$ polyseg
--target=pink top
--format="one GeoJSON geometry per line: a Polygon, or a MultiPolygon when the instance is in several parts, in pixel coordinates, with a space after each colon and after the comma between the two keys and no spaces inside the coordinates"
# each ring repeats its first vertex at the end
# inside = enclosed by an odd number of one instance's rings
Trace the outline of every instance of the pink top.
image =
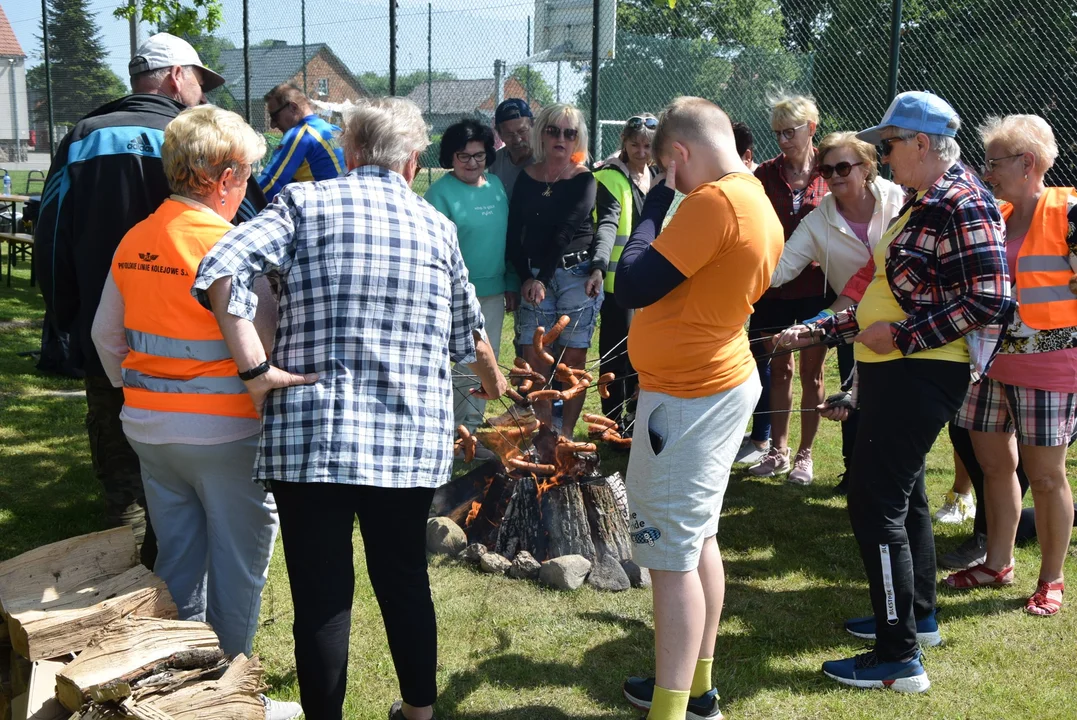
{"type": "MultiPolygon", "coordinates": [[[[988,373],[988,377],[1004,384],[1065,393],[1077,393],[1077,347],[1043,353],[1015,354],[1000,353],[996,356],[988,373]]],[[[1007,262],[1010,275],[1016,287],[1017,269],[1017,260],[1026,235],[1007,238],[1006,244],[1007,262]]]]}
{"type": "Polygon", "coordinates": [[[870,221],[862,223],[850,221],[847,217],[845,219],[850,228],[856,236],[864,245],[870,249],[870,243],[868,235],[868,232],[870,221]]]}

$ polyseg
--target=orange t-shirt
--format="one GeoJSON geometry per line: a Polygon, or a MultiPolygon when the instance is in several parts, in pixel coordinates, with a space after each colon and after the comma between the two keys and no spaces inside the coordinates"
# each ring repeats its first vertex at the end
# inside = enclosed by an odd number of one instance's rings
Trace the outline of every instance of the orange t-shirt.
{"type": "Polygon", "coordinates": [[[643,389],[685,398],[709,396],[734,388],[749,378],[756,370],[744,326],[754,304],[768,288],[784,244],[783,228],[760,182],[748,173],[733,173],[694,189],[681,203],[675,215],[652,245],[684,275],[687,279],[659,301],[636,312],[631,325],[628,340],[630,358],[643,389]]]}

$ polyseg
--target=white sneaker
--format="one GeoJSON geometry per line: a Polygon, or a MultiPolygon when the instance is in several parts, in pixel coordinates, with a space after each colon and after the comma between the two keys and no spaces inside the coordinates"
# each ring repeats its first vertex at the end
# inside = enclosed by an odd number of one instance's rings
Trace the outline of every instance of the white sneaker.
{"type": "Polygon", "coordinates": [[[276,701],[264,695],[260,695],[261,699],[265,708],[265,716],[266,720],[293,720],[302,716],[303,712],[301,705],[294,702],[276,701]]]}
{"type": "Polygon", "coordinates": [[[967,520],[975,518],[975,502],[971,494],[960,494],[951,490],[946,493],[944,505],[934,516],[935,521],[946,524],[961,524],[967,520]]]}
{"type": "Polygon", "coordinates": [[[766,455],[770,447],[770,442],[768,439],[761,448],[754,443],[749,435],[744,438],[735,458],[735,464],[746,464],[753,465],[761,461],[766,455]]]}
{"type": "Polygon", "coordinates": [[[786,478],[788,483],[804,486],[810,485],[813,481],[813,470],[812,449],[804,449],[799,451],[795,456],[792,465],[792,469],[786,478]]]}

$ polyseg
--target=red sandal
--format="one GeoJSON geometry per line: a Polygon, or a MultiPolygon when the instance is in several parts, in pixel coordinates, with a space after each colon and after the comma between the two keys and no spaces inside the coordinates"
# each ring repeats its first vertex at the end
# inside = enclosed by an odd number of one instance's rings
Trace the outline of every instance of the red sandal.
{"type": "Polygon", "coordinates": [[[1051,616],[1057,614],[1062,606],[1062,596],[1064,592],[1064,583],[1060,581],[1051,583],[1039,579],[1036,592],[1028,599],[1025,608],[1027,613],[1037,616],[1051,616]]]}
{"type": "Polygon", "coordinates": [[[994,570],[981,563],[970,568],[953,573],[945,578],[945,584],[954,589],[969,589],[977,587],[998,587],[1010,585],[1014,582],[1014,568],[1012,564],[999,571],[994,570]],[[988,580],[982,579],[986,576],[988,580]]]}

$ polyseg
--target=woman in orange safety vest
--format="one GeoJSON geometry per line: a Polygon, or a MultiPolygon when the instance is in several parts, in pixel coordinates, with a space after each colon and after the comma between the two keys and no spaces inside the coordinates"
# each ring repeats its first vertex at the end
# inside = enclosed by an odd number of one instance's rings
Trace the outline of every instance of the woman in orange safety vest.
{"type": "Polygon", "coordinates": [[[1007,226],[1006,255],[1019,307],[1003,336],[1002,346],[983,383],[972,386],[955,422],[970,431],[976,455],[985,472],[984,490],[987,513],[987,560],[946,578],[948,586],[959,589],[988,585],[1008,585],[1014,582],[1014,538],[1022,507],[1015,471],[1020,456],[1032,489],[1041,560],[1037,589],[1026,603],[1026,611],[1038,616],[1053,615],[1061,608],[1063,596],[1063,566],[1073,526],[1074,512],[1072,493],[1066,475],[1066,450],[1077,418],[1077,296],[1069,289],[1077,264],[1077,192],[1073,188],[1045,187],[1044,176],[1059,155],[1054,135],[1046,121],[1036,115],[1015,115],[989,119],[980,130],[985,146],[984,178],[1003,202],[1001,208],[1007,226]]]}

